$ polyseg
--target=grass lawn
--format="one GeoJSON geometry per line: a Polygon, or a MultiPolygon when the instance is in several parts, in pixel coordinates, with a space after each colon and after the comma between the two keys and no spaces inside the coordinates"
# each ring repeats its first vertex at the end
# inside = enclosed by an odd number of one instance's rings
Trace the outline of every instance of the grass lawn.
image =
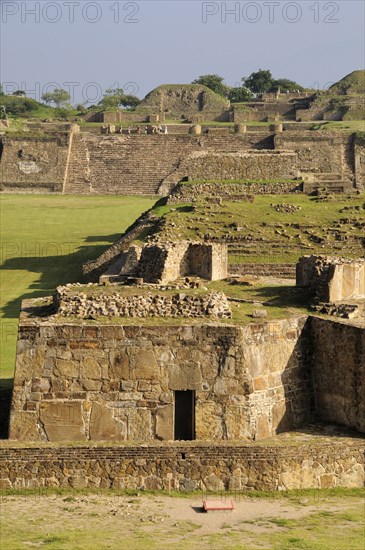
{"type": "Polygon", "coordinates": [[[331,131],[335,130],[356,132],[354,131],[365,131],[365,120],[344,120],[346,121],[341,121],[313,122],[313,125],[321,129],[331,131]]]}
{"type": "Polygon", "coordinates": [[[48,295],[58,284],[80,281],[82,264],[89,259],[94,259],[106,247],[115,241],[126,228],[143,212],[150,208],[157,199],[150,197],[83,197],[44,195],[2,195],[0,199],[1,217],[1,256],[0,260],[1,308],[1,362],[0,379],[12,379],[14,367],[17,326],[21,299],[48,295]]]}

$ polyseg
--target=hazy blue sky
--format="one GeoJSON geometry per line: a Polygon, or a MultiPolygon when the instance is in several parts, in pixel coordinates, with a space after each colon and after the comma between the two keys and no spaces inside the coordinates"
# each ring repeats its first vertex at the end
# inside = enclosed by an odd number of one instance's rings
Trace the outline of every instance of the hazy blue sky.
{"type": "Polygon", "coordinates": [[[296,2],[274,0],[250,1],[204,2],[196,0],[172,1],[138,0],[134,2],[111,0],[98,1],[78,0],[9,1],[1,0],[1,79],[7,92],[11,92],[13,87],[26,89],[28,95],[38,99],[43,92],[58,86],[74,91],[73,102],[98,101],[103,90],[113,85],[118,85],[141,97],[160,83],[187,83],[202,74],[216,73],[224,77],[227,84],[232,85],[259,68],[271,69],[276,78],[290,78],[306,86],[325,87],[352,71],[364,67],[364,4],[363,0],[329,1],[300,0],[296,2]]]}

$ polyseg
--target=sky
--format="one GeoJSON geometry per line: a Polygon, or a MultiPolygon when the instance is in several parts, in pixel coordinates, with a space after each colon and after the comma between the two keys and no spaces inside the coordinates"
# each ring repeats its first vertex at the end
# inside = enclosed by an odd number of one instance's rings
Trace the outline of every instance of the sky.
{"type": "Polygon", "coordinates": [[[142,98],[157,85],[171,83],[189,83],[202,74],[217,74],[223,77],[227,85],[239,85],[241,79],[260,69],[270,69],[275,78],[289,78],[306,87],[324,89],[352,71],[365,67],[365,3],[361,0],[307,0],[290,1],[270,0],[255,1],[143,0],[130,1],[108,0],[51,0],[29,1],[0,0],[1,14],[1,36],[0,79],[7,94],[19,89],[25,90],[28,96],[39,100],[43,93],[60,86],[70,92],[72,103],[94,104],[98,102],[107,88],[123,88],[125,92],[142,98]]]}

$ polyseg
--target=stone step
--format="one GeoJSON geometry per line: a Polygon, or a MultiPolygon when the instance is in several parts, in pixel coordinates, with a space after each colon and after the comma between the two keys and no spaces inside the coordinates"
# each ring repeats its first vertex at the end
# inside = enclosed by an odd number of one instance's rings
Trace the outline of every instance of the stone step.
{"type": "Polygon", "coordinates": [[[250,264],[230,264],[228,267],[228,271],[230,275],[245,275],[268,276],[279,276],[285,278],[294,279],[296,275],[296,264],[250,264]]]}

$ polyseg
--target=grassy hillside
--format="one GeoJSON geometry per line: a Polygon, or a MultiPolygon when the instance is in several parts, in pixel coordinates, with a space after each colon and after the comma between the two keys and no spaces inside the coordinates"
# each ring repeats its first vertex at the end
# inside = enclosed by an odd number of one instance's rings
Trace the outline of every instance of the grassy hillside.
{"type": "Polygon", "coordinates": [[[365,94],[365,70],[357,70],[347,75],[329,88],[329,93],[336,95],[348,95],[365,94]]]}
{"type": "MultiPolygon", "coordinates": [[[[365,250],[365,195],[347,197],[342,195],[324,201],[302,194],[266,195],[256,196],[253,203],[234,200],[223,200],[221,205],[209,203],[209,199],[201,197],[193,203],[177,204],[156,207],[156,213],[163,216],[163,223],[159,235],[166,239],[177,240],[186,238],[199,240],[204,239],[229,243],[229,263],[295,263],[301,255],[314,253],[354,257],[364,256],[365,250]],[[287,214],[286,204],[293,212],[287,214]]],[[[187,186],[194,187],[194,182],[188,182],[187,186]]]]}

